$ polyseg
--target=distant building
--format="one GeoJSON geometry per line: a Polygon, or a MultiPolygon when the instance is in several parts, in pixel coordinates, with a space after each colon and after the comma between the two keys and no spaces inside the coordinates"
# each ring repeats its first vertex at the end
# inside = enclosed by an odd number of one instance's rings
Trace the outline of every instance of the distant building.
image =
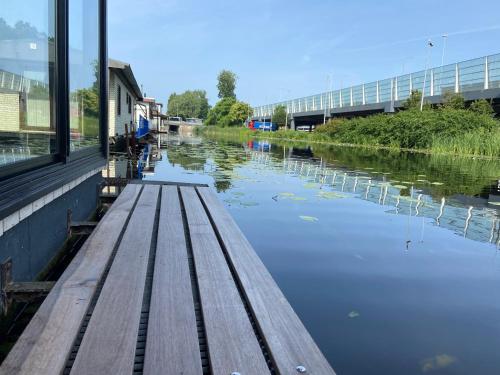
{"type": "Polygon", "coordinates": [[[130,131],[138,122],[138,116],[136,112],[138,108],[137,104],[143,100],[142,94],[134,75],[130,65],[124,62],[112,59],[109,59],[108,66],[109,64],[109,136],[121,135],[125,134],[125,124],[128,124],[130,131]]]}
{"type": "Polygon", "coordinates": [[[150,129],[158,130],[158,122],[160,122],[160,126],[162,121],[166,116],[161,113],[163,105],[162,103],[157,103],[155,98],[148,97],[144,97],[141,101],[136,103],[136,123],[139,123],[139,117],[141,116],[147,119],[150,123],[150,129]]]}

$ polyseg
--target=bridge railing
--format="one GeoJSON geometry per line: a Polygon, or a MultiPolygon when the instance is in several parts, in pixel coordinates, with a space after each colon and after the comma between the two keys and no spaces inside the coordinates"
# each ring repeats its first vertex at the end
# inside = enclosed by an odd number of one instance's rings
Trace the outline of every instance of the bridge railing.
{"type": "Polygon", "coordinates": [[[270,117],[277,106],[284,105],[289,114],[304,112],[382,103],[407,99],[415,89],[422,92],[425,84],[425,97],[441,95],[447,92],[459,93],[496,88],[500,88],[500,54],[497,54],[442,66],[407,74],[373,82],[286,101],[254,107],[254,117],[270,117]]]}

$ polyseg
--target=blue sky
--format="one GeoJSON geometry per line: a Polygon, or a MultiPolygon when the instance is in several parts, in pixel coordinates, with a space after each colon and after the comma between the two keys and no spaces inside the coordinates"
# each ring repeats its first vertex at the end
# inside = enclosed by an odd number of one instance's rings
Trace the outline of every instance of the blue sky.
{"type": "Polygon", "coordinates": [[[192,89],[205,89],[212,105],[217,101],[216,76],[221,69],[230,69],[238,74],[237,97],[254,105],[323,92],[327,87],[327,75],[331,73],[333,89],[424,69],[426,60],[426,42],[429,37],[436,43],[432,53],[432,65],[441,65],[442,33],[449,34],[444,62],[448,63],[500,52],[500,0],[469,1],[459,0],[352,0],[348,1],[292,0],[213,1],[191,0],[109,0],[109,56],[130,63],[138,80],[147,94],[165,103],[170,93],[192,89]]]}

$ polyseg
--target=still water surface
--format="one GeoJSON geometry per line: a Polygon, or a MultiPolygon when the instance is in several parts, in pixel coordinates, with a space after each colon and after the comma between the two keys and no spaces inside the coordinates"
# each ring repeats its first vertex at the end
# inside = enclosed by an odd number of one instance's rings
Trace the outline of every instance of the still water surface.
{"type": "Polygon", "coordinates": [[[498,183],[500,162],[336,147],[277,144],[262,141],[237,142],[214,139],[168,137],[162,140],[163,159],[156,164],[155,172],[145,179],[207,183],[215,189],[338,374],[500,374],[500,298],[499,201],[498,183]]]}

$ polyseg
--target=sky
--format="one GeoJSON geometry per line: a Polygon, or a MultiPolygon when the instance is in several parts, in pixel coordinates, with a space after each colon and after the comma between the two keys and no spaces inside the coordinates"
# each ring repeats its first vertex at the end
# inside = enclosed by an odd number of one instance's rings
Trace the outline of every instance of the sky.
{"type": "Polygon", "coordinates": [[[171,93],[195,89],[206,90],[211,105],[217,102],[217,74],[221,69],[233,70],[238,76],[236,93],[238,98],[254,106],[323,92],[330,88],[335,89],[425,69],[429,53],[426,40],[431,39],[434,45],[430,53],[431,65],[440,67],[443,53],[443,34],[448,34],[444,58],[445,64],[492,54],[500,53],[500,0],[467,1],[463,0],[267,0],[108,0],[109,57],[130,63],[138,81],[147,95],[165,103],[171,93]]]}

